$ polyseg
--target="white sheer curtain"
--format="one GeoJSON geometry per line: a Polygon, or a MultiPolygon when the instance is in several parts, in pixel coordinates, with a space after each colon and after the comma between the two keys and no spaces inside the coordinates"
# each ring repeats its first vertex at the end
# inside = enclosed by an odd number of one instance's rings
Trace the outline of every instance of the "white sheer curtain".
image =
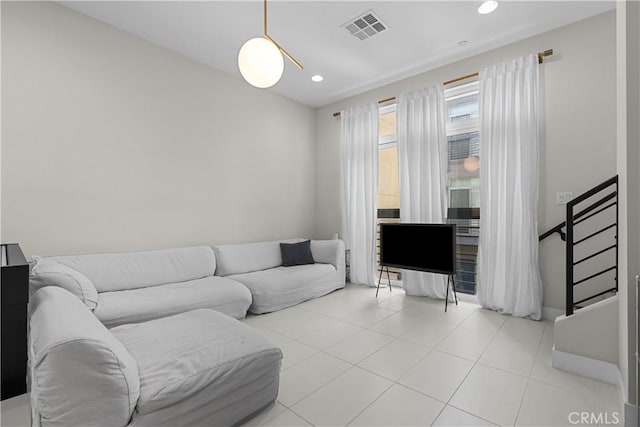
{"type": "MultiPolygon", "coordinates": [[[[444,88],[442,83],[432,87],[399,95],[397,103],[397,120],[398,154],[400,185],[400,208],[401,222],[444,223],[446,218],[447,200],[447,148],[445,103],[444,88]]],[[[445,275],[402,270],[402,285],[408,295],[426,296],[445,299],[447,277],[445,275]]]]}
{"type": "Polygon", "coordinates": [[[378,174],[378,107],[377,103],[341,111],[341,142],[343,193],[343,238],[347,249],[350,249],[350,278],[351,282],[374,286],[376,266],[376,217],[378,174]]]}
{"type": "Polygon", "coordinates": [[[516,316],[540,319],[542,308],[542,285],[539,272],[537,219],[539,135],[538,130],[538,88],[539,84],[537,55],[530,56],[491,67],[480,72],[480,157],[482,165],[480,174],[481,202],[480,236],[478,254],[478,277],[477,296],[481,306],[516,316]]]}

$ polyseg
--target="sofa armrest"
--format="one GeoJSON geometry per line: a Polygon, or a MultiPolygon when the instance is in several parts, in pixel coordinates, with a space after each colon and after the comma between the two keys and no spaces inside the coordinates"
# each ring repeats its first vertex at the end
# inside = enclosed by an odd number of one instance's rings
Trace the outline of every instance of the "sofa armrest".
{"type": "Polygon", "coordinates": [[[80,426],[126,426],[130,421],[140,393],[140,383],[137,364],[122,344],[105,327],[78,298],[62,288],[55,286],[47,286],[34,293],[29,305],[29,322],[30,326],[29,351],[33,425],[80,426]]]}
{"type": "Polygon", "coordinates": [[[98,293],[93,283],[84,275],[78,271],[54,261],[46,259],[37,259],[35,264],[31,269],[29,285],[29,292],[30,296],[43,287],[52,286],[56,286],[66,290],[78,298],[92,311],[96,308],[98,300],[98,293]]]}
{"type": "Polygon", "coordinates": [[[344,284],[346,272],[345,263],[345,246],[343,241],[338,239],[333,240],[311,240],[311,250],[315,263],[321,263],[332,264],[336,269],[344,284]]]}

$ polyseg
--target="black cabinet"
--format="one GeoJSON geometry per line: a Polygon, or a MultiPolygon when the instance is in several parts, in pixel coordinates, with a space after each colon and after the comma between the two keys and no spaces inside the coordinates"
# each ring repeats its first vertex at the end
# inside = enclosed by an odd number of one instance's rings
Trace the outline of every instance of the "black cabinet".
{"type": "Polygon", "coordinates": [[[27,312],[29,277],[29,266],[18,244],[0,244],[2,258],[0,283],[1,319],[1,344],[1,364],[0,368],[1,378],[1,384],[0,399],[2,400],[26,393],[27,341],[27,312]]]}

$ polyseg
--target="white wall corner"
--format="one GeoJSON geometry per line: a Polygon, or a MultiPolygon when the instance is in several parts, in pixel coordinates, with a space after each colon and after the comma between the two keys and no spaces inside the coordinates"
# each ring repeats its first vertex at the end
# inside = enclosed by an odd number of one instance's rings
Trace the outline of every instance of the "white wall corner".
{"type": "Polygon", "coordinates": [[[547,320],[554,321],[558,317],[565,314],[565,310],[552,307],[543,307],[542,310],[542,316],[543,320],[547,320]]]}
{"type": "Polygon", "coordinates": [[[628,403],[628,398],[627,389],[621,372],[619,368],[615,363],[607,362],[557,350],[554,345],[552,349],[552,367],[585,377],[615,385],[618,389],[624,405],[624,427],[638,427],[638,407],[628,403]]]}

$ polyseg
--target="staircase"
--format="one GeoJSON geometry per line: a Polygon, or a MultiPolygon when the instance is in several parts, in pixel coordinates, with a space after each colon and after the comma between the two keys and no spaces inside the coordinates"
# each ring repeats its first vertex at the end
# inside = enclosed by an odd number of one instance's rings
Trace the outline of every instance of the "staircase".
{"type": "Polygon", "coordinates": [[[560,369],[606,382],[618,383],[618,334],[613,332],[618,328],[618,177],[614,176],[571,200],[566,206],[566,220],[541,235],[539,241],[557,233],[566,244],[566,269],[565,284],[566,294],[565,315],[556,318],[554,328],[554,345],[552,355],[552,366],[560,369]]]}
{"type": "Polygon", "coordinates": [[[566,206],[566,220],[539,236],[540,241],[556,233],[560,234],[561,239],[566,242],[566,276],[565,280],[566,298],[566,316],[573,315],[576,310],[616,295],[618,288],[618,176],[616,175],[571,200],[566,206]]]}

